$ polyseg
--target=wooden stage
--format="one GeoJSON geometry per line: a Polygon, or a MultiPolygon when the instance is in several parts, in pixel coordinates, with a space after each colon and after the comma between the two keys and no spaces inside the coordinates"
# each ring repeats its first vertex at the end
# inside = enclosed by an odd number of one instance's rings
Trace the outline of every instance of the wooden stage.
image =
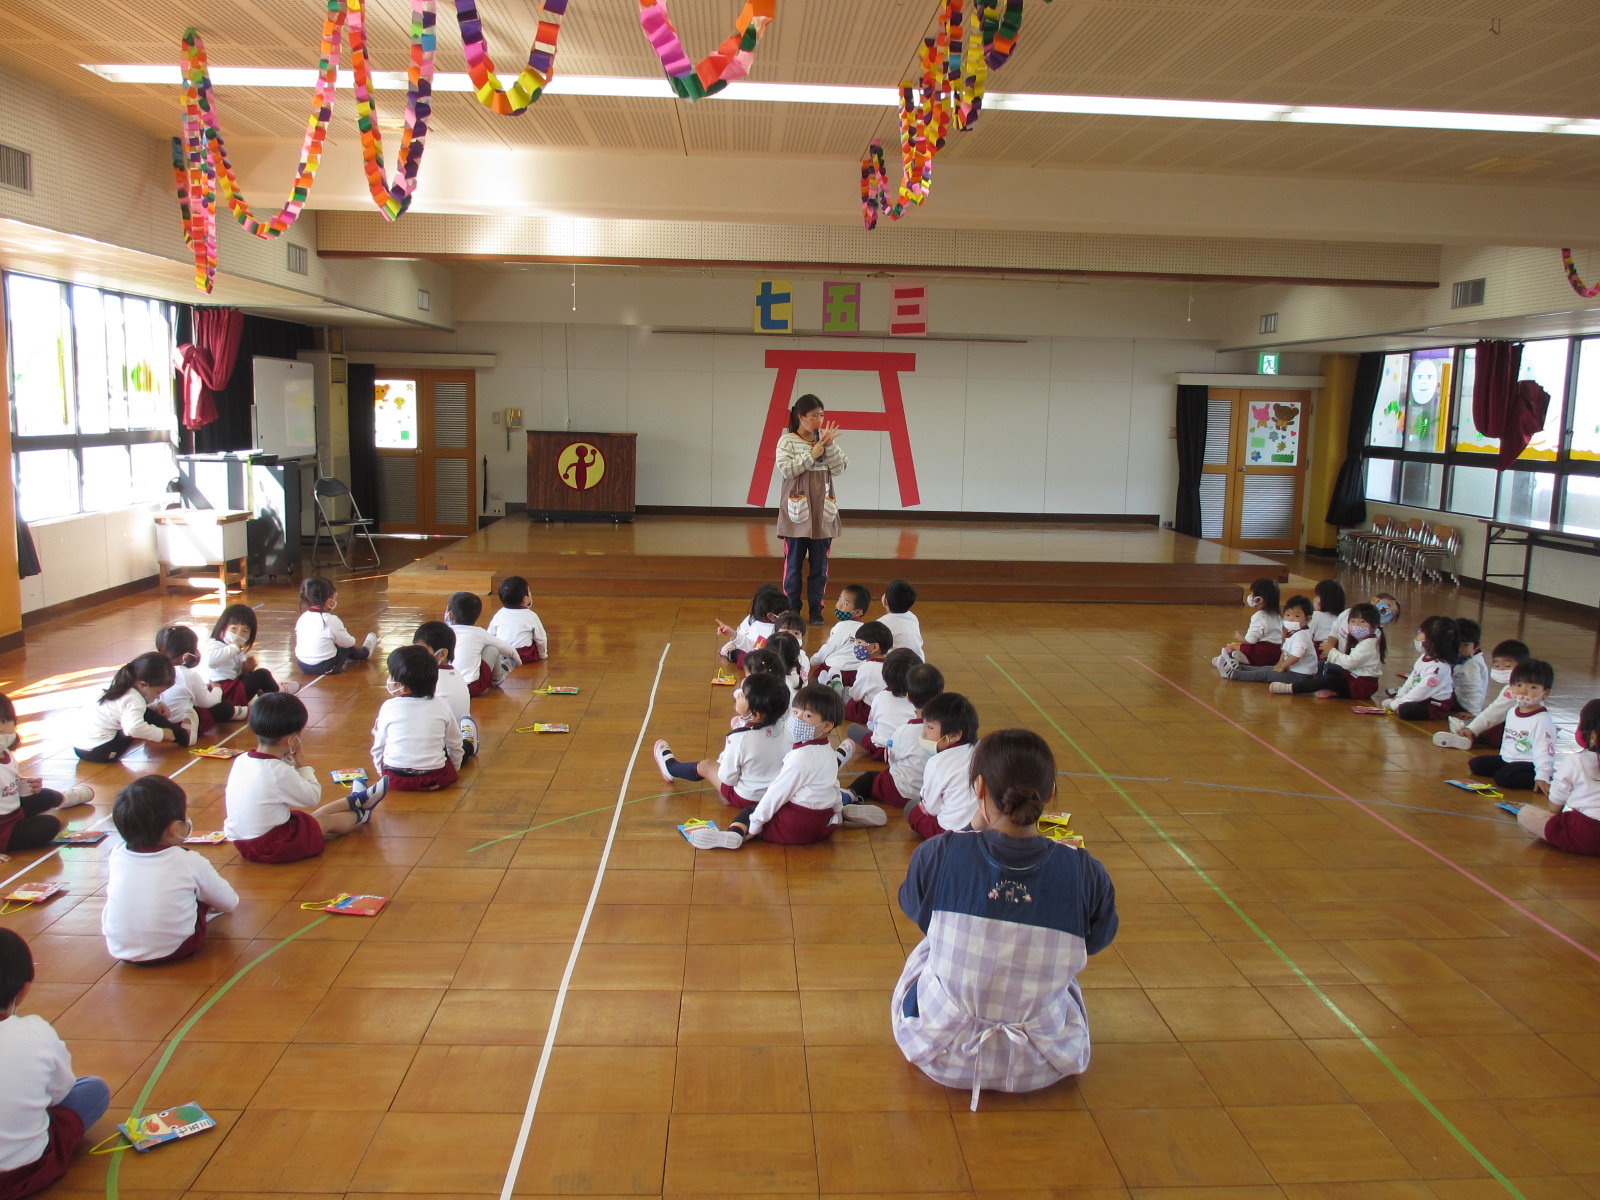
{"type": "MultiPolygon", "coordinates": [[[[1241,587],[1258,577],[1289,578],[1285,563],[1143,524],[1062,524],[948,521],[846,521],[843,537],[835,541],[830,588],[860,581],[877,593],[891,578],[907,578],[929,599],[968,601],[1110,602],[1212,604],[1238,604],[1241,587]]],[[[719,598],[749,593],[758,582],[779,580],[782,550],[771,520],[739,517],[644,516],[625,526],[598,522],[546,523],[515,514],[391,574],[390,593],[447,594],[461,589],[488,595],[505,575],[528,577],[536,595],[611,595],[719,598]]]]}

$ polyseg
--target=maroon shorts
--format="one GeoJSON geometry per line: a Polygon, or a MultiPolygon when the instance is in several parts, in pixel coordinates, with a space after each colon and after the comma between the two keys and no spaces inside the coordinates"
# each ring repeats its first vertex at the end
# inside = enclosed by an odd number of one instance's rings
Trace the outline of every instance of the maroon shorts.
{"type": "Polygon", "coordinates": [[[1600,821],[1574,810],[1566,810],[1551,817],[1545,827],[1543,838],[1553,847],[1571,853],[1588,856],[1600,856],[1600,821]]]}
{"type": "Polygon", "coordinates": [[[757,835],[761,841],[776,844],[809,844],[825,840],[832,835],[836,827],[833,810],[812,809],[792,804],[783,804],[757,835]]]}
{"type": "Polygon", "coordinates": [[[1272,667],[1277,664],[1282,655],[1282,647],[1280,643],[1264,642],[1244,643],[1239,646],[1239,652],[1251,665],[1272,667]]]}
{"type": "Polygon", "coordinates": [[[195,930],[173,952],[159,958],[143,960],[123,960],[137,966],[155,966],[182,960],[195,954],[204,945],[208,924],[209,906],[203,902],[197,902],[197,917],[195,930]]]}
{"type": "Polygon", "coordinates": [[[76,1111],[63,1105],[46,1108],[49,1122],[47,1147],[40,1158],[31,1163],[0,1173],[0,1200],[19,1200],[42,1190],[66,1174],[85,1132],[81,1117],[76,1111]]]}
{"type": "Polygon", "coordinates": [[[524,664],[530,664],[542,661],[542,658],[537,647],[531,644],[530,646],[518,648],[518,654],[520,661],[524,664]]]}
{"type": "Polygon", "coordinates": [[[298,861],[319,855],[323,852],[325,841],[320,825],[309,813],[301,810],[292,810],[286,821],[260,837],[233,842],[234,849],[246,860],[261,863],[285,863],[298,861]]]}
{"type": "Polygon", "coordinates": [[[732,785],[723,782],[720,786],[720,793],[723,799],[729,804],[740,809],[748,808],[751,802],[738,794],[732,785]]]}
{"type": "Polygon", "coordinates": [[[436,791],[456,783],[458,778],[457,768],[447,760],[442,767],[427,771],[414,771],[385,767],[382,772],[388,780],[392,789],[403,791],[436,791]]]}
{"type": "Polygon", "coordinates": [[[476,678],[468,683],[468,694],[474,698],[483,696],[490,688],[493,682],[492,670],[487,662],[483,662],[476,678]]]}
{"type": "Polygon", "coordinates": [[[236,678],[219,682],[214,685],[220,690],[224,702],[239,707],[247,705],[251,698],[247,687],[242,679],[236,678]]]}
{"type": "Polygon", "coordinates": [[[199,733],[207,733],[217,726],[217,721],[209,708],[197,708],[196,713],[198,720],[197,728],[199,733]]]}
{"type": "Polygon", "coordinates": [[[897,808],[903,808],[913,800],[900,794],[888,769],[880,772],[874,777],[871,787],[871,797],[880,803],[897,808]]]}
{"type": "Polygon", "coordinates": [[[876,743],[870,730],[864,737],[860,744],[861,749],[866,756],[873,760],[880,762],[886,761],[886,749],[876,743]]]}
{"type": "Polygon", "coordinates": [[[907,824],[923,839],[931,838],[946,832],[939,822],[936,816],[929,814],[917,803],[905,809],[907,824]]]}
{"type": "Polygon", "coordinates": [[[1379,676],[1367,676],[1359,677],[1348,674],[1345,678],[1347,685],[1347,693],[1349,698],[1363,701],[1372,699],[1376,694],[1380,680],[1379,676]]]}
{"type": "Polygon", "coordinates": [[[1476,735],[1473,741],[1474,746],[1493,747],[1497,752],[1502,744],[1504,736],[1504,727],[1503,723],[1486,729],[1483,733],[1476,735]]]}
{"type": "Polygon", "coordinates": [[[863,724],[870,718],[870,705],[864,701],[852,699],[846,702],[844,709],[844,717],[847,722],[863,724]]]}

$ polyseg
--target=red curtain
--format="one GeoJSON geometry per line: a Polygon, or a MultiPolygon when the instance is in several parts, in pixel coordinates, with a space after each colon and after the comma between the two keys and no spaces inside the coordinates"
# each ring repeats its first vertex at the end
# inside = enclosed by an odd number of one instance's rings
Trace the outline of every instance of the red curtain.
{"type": "Polygon", "coordinates": [[[227,386],[235,367],[244,317],[239,309],[214,307],[195,307],[192,311],[193,342],[177,346],[177,369],[183,384],[183,427],[190,430],[198,429],[218,419],[213,392],[227,386]]]}
{"type": "Polygon", "coordinates": [[[1518,380],[1523,344],[1500,341],[1482,341],[1476,344],[1472,412],[1474,425],[1483,437],[1499,439],[1498,465],[1501,470],[1509,469],[1545,423],[1550,397],[1546,390],[1533,380],[1518,380]]]}

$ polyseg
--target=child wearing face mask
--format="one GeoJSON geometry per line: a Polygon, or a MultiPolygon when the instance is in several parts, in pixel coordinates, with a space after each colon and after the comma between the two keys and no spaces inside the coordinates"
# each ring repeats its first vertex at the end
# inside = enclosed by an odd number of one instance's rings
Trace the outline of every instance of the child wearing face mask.
{"type": "Polygon", "coordinates": [[[1457,618],[1456,622],[1460,641],[1459,659],[1453,671],[1455,703],[1460,711],[1470,715],[1478,713],[1485,706],[1490,667],[1483,654],[1480,643],[1482,634],[1479,623],[1468,618],[1457,618]]]}
{"type": "Polygon", "coordinates": [[[912,666],[906,678],[906,700],[914,707],[915,715],[897,728],[886,744],[886,770],[866,772],[849,785],[849,790],[859,797],[902,809],[921,795],[926,764],[936,751],[936,742],[925,738],[924,710],[929,703],[944,691],[945,681],[941,672],[929,663],[912,666]]]}
{"type": "Polygon", "coordinates": [[[439,667],[434,695],[445,702],[460,725],[463,745],[463,761],[477,755],[479,734],[475,721],[470,714],[471,693],[466,681],[453,665],[457,642],[455,631],[442,621],[428,621],[419,626],[414,635],[414,644],[428,648],[439,667]]]}
{"type": "Polygon", "coordinates": [[[884,811],[841,791],[838,781],[839,753],[829,747],[828,736],[843,717],[843,705],[838,693],[825,685],[814,684],[803,687],[794,699],[787,724],[789,745],[778,774],[757,804],[744,806],[725,831],[699,827],[688,832],[689,841],[697,848],[737,850],[753,839],[789,845],[814,843],[828,839],[841,824],[883,827],[887,819],[884,811]]]}
{"type": "MultiPolygon", "coordinates": [[[[1389,593],[1375,593],[1368,602],[1378,613],[1379,628],[1386,629],[1401,615],[1401,607],[1399,601],[1389,593]]],[[[1339,649],[1346,641],[1347,624],[1352,610],[1346,609],[1338,614],[1334,621],[1332,633],[1319,641],[1319,651],[1325,654],[1330,650],[1339,649]]]]}
{"type": "Polygon", "coordinates": [[[1253,583],[1244,603],[1252,614],[1245,632],[1234,636],[1236,640],[1224,646],[1213,662],[1222,674],[1224,662],[1231,661],[1240,665],[1275,666],[1282,652],[1283,633],[1279,589],[1275,580],[1262,578],[1253,583]]]}
{"type": "Polygon", "coordinates": [[[1510,684],[1515,668],[1532,657],[1529,648],[1521,641],[1509,639],[1495,645],[1490,657],[1489,685],[1485,707],[1469,720],[1453,716],[1449,718],[1449,731],[1433,735],[1434,744],[1446,748],[1468,750],[1478,746],[1499,746],[1503,738],[1505,716],[1516,702],[1510,684]]]}
{"type": "Polygon", "coordinates": [[[1544,702],[1553,687],[1554,673],[1549,663],[1529,658],[1512,672],[1510,687],[1515,701],[1507,715],[1499,754],[1474,756],[1469,763],[1469,771],[1474,775],[1490,776],[1498,788],[1535,791],[1548,795],[1555,770],[1555,729],[1544,702]]]}
{"type": "Polygon", "coordinates": [[[209,919],[237,908],[238,895],[203,854],[183,848],[184,839],[192,832],[183,789],[172,779],[149,774],[125,786],[113,802],[113,821],[123,843],[113,848],[108,859],[108,879],[101,923],[109,954],[120,961],[148,967],[176,961],[195,955],[205,941],[209,919]]]}
{"type": "Polygon", "coordinates": [[[1581,710],[1575,736],[1579,749],[1577,753],[1561,757],[1549,790],[1549,808],[1528,804],[1520,806],[1516,815],[1519,825],[1529,835],[1565,852],[1588,856],[1600,856],[1600,700],[1590,700],[1581,710]]]}
{"type": "Polygon", "coordinates": [[[173,663],[176,682],[159,697],[159,703],[165,705],[168,719],[187,730],[191,742],[223,721],[243,720],[248,714],[247,706],[235,706],[224,700],[221,689],[211,686],[198,668],[200,660],[198,636],[193,629],[183,625],[171,625],[157,631],[155,648],[173,663]]]}
{"type": "Polygon", "coordinates": [[[1317,582],[1313,591],[1314,610],[1309,627],[1313,641],[1319,648],[1334,634],[1339,617],[1346,612],[1348,607],[1343,587],[1336,579],[1328,578],[1317,582]]]}
{"type": "Polygon", "coordinates": [[[118,669],[108,686],[88,709],[74,743],[74,750],[80,760],[99,763],[114,762],[141,740],[157,743],[172,742],[186,747],[190,740],[186,730],[173,724],[157,706],[161,695],[174,684],[176,677],[172,662],[162,654],[152,651],[141,655],[118,669]]]}
{"type": "Polygon", "coordinates": [[[835,605],[836,622],[814,660],[814,671],[810,681],[834,684],[838,681],[846,688],[853,685],[858,661],[854,652],[856,637],[871,604],[870,592],[865,586],[854,584],[843,587],[835,605]]]}
{"type": "Polygon", "coordinates": [[[255,611],[247,605],[235,604],[224,608],[200,650],[200,669],[207,682],[220,690],[226,703],[238,707],[246,706],[259,694],[282,691],[292,694],[299,690],[295,681],[277,682],[268,669],[259,666],[252,652],[258,635],[258,625],[255,611]]]}
{"type": "Polygon", "coordinates": [[[52,814],[55,810],[91,803],[95,795],[94,788],[81,784],[74,785],[61,792],[44,788],[40,777],[23,777],[14,751],[18,745],[17,718],[13,704],[7,696],[0,694],[0,862],[8,861],[8,853],[40,848],[50,843],[61,830],[63,823],[52,814]]]}
{"type": "Polygon", "coordinates": [[[1459,637],[1455,620],[1437,614],[1426,619],[1419,629],[1414,644],[1419,656],[1396,695],[1383,701],[1381,706],[1405,720],[1445,720],[1453,708],[1454,666],[1459,658],[1459,637]]]}
{"type": "Polygon", "coordinates": [[[801,684],[811,681],[811,659],[804,649],[804,645],[808,632],[807,621],[801,613],[792,611],[779,614],[774,625],[775,631],[774,636],[785,634],[793,638],[797,647],[797,665],[801,684]]]}
{"type": "Polygon", "coordinates": [[[1223,677],[1239,682],[1267,682],[1277,686],[1291,686],[1300,679],[1316,676],[1319,665],[1314,641],[1309,627],[1313,610],[1313,601],[1302,595],[1296,595],[1283,604],[1281,621],[1284,640],[1280,658],[1275,666],[1248,666],[1239,664],[1229,656],[1221,656],[1218,668],[1223,677]]]}
{"type": "MultiPolygon", "coordinates": [[[[791,705],[790,691],[781,677],[767,673],[751,673],[733,691],[735,722],[718,758],[684,763],[676,759],[667,740],[657,740],[652,753],[663,779],[669,784],[679,781],[709,783],[726,802],[742,810],[753,805],[759,806],[769,787],[779,775],[785,757],[793,747],[785,721],[791,705]]],[[[756,656],[747,656],[747,664],[756,656]]]]}
{"type": "Polygon", "coordinates": [[[341,836],[370,820],[373,810],[384,797],[388,786],[382,778],[369,789],[358,782],[348,797],[323,805],[321,785],[313,768],[299,761],[308,714],[299,698],[279,693],[263,696],[250,708],[249,725],[257,740],[257,748],[234,758],[225,789],[226,816],[222,830],[244,860],[263,863],[286,863],[321,855],[327,838],[341,836]]]}
{"type": "Polygon", "coordinates": [[[863,624],[857,631],[853,652],[857,662],[855,678],[850,688],[844,710],[845,719],[857,723],[865,723],[869,719],[872,700],[884,690],[883,665],[886,657],[894,647],[893,634],[881,622],[871,621],[863,624]]]}
{"type": "Polygon", "coordinates": [[[337,605],[337,591],[331,580],[321,576],[310,576],[301,584],[300,597],[306,609],[298,618],[295,626],[293,655],[297,668],[303,673],[316,676],[341,672],[348,663],[368,660],[377,643],[376,635],[369,632],[359,647],[340,618],[332,614],[337,605]]]}
{"type": "Polygon", "coordinates": [[[426,646],[410,645],[391,651],[387,661],[389,677],[386,687],[390,697],[380,708],[373,731],[372,755],[375,766],[391,787],[400,790],[436,791],[455,783],[464,757],[460,725],[446,703],[436,697],[438,664],[426,646]]]}
{"type": "Polygon", "coordinates": [[[1311,694],[1320,699],[1341,698],[1368,701],[1375,695],[1380,682],[1386,650],[1379,614],[1374,606],[1364,603],[1353,606],[1348,610],[1344,637],[1326,655],[1321,669],[1289,681],[1271,682],[1269,689],[1272,694],[1299,695],[1311,694]]]}
{"type": "Polygon", "coordinates": [[[931,751],[931,758],[926,762],[919,799],[905,810],[906,823],[923,839],[968,828],[979,806],[970,771],[973,749],[979,735],[979,719],[974,706],[961,694],[945,692],[931,699],[923,708],[923,746],[931,751]]]}

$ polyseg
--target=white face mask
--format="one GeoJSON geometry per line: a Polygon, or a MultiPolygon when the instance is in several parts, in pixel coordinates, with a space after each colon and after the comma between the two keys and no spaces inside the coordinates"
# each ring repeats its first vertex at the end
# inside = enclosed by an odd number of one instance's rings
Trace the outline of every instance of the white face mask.
{"type": "Polygon", "coordinates": [[[1298,631],[1305,627],[1301,622],[1293,620],[1285,620],[1283,624],[1284,631],[1292,633],[1298,631]]]}
{"type": "Polygon", "coordinates": [[[8,751],[17,745],[18,739],[18,735],[14,732],[8,733],[0,733],[0,750],[8,751]]]}
{"type": "Polygon", "coordinates": [[[1262,598],[1255,595],[1250,595],[1246,602],[1248,608],[1257,608],[1262,606],[1264,602],[1262,598]]]}
{"type": "Polygon", "coordinates": [[[931,755],[938,752],[938,740],[924,737],[919,739],[919,745],[925,752],[931,755]]]}
{"type": "Polygon", "coordinates": [[[403,693],[404,685],[391,680],[386,683],[386,690],[391,697],[398,697],[403,693]]]}
{"type": "Polygon", "coordinates": [[[225,634],[225,641],[237,647],[242,647],[247,645],[249,641],[248,635],[232,630],[228,630],[225,634]]]}
{"type": "Polygon", "coordinates": [[[1512,671],[1509,669],[1492,669],[1489,674],[1492,681],[1503,685],[1509,684],[1512,671]]]}
{"type": "Polygon", "coordinates": [[[1423,640],[1419,637],[1414,639],[1414,648],[1419,654],[1424,652],[1425,648],[1423,640]]]}

